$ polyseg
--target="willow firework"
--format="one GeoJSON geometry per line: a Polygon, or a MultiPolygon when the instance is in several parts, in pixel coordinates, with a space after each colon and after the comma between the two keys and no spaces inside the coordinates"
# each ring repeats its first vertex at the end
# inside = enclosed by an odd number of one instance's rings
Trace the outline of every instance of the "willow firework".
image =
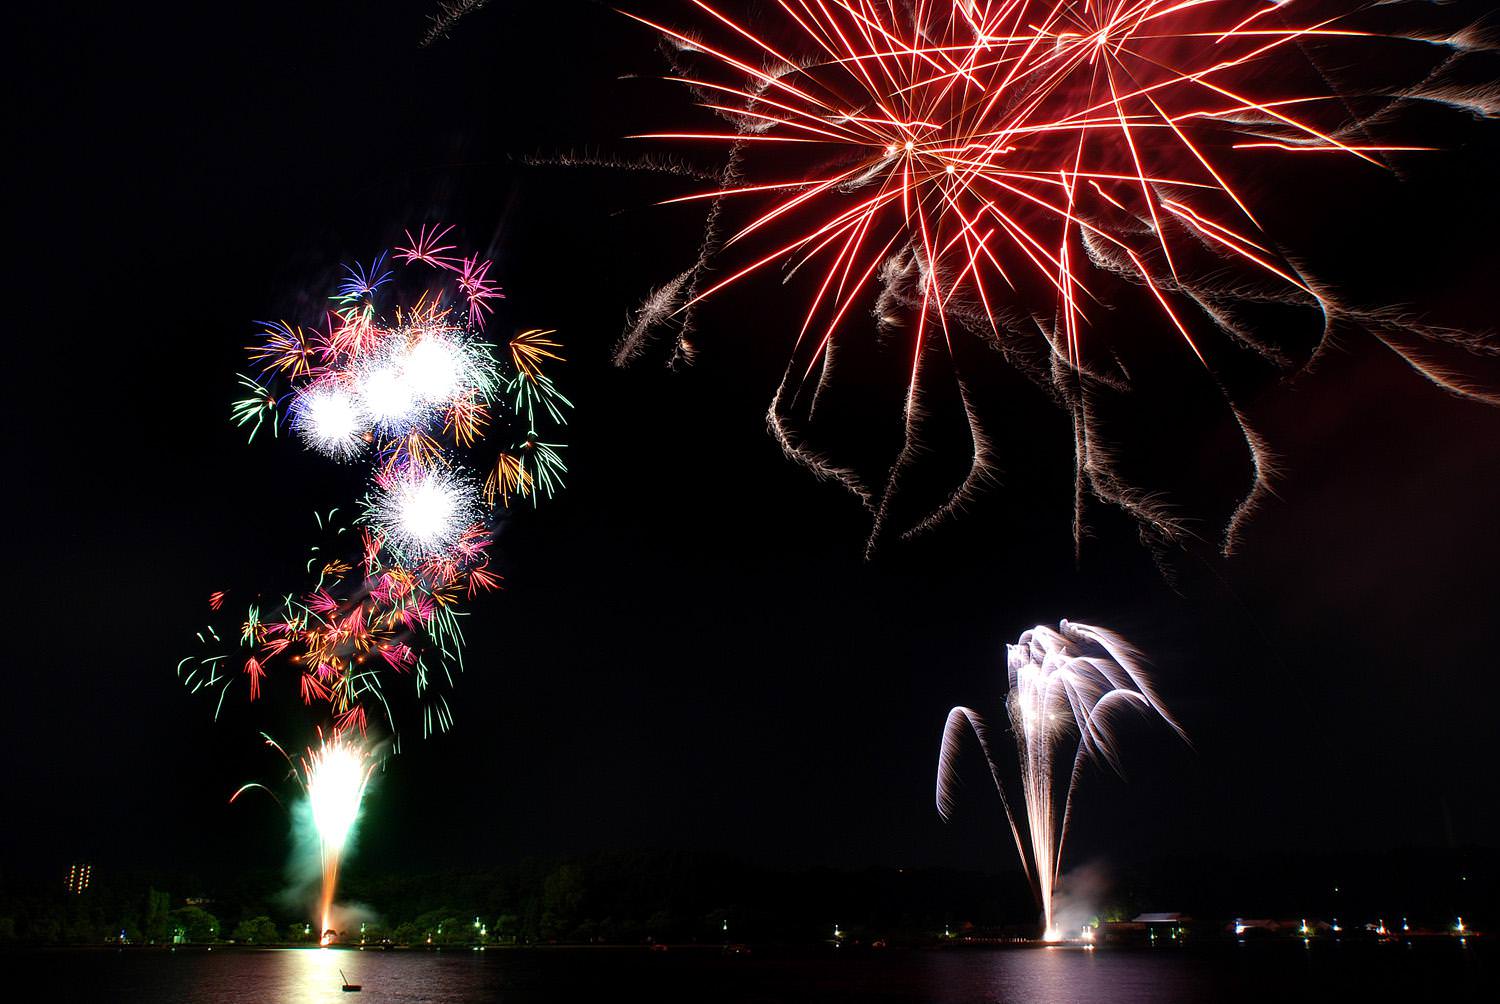
{"type": "Polygon", "coordinates": [[[1132,706],[1158,715],[1180,735],[1187,738],[1157,697],[1134,649],[1122,637],[1102,628],[1063,620],[1056,629],[1040,625],[1023,633],[1016,644],[1006,646],[1009,687],[1006,709],[1017,746],[1024,824],[1017,819],[999,766],[992,754],[984,718],[967,706],[951,709],[945,725],[938,759],[936,801],[939,815],[948,820],[954,807],[955,770],[965,730],[974,732],[1005,810],[1020,858],[1043,911],[1045,938],[1055,940],[1061,936],[1054,923],[1053,900],[1060,873],[1063,846],[1072,811],[1072,801],[1084,764],[1092,758],[1120,769],[1112,718],[1119,710],[1132,706]]]}
{"type": "MultiPolygon", "coordinates": [[[[1445,87],[1437,69],[1412,87],[1339,94],[1322,63],[1383,63],[1389,44],[1430,52],[1439,68],[1491,46],[1480,29],[1402,34],[1362,23],[1389,16],[1366,5],[1304,0],[912,0],[782,0],[752,22],[695,0],[696,24],[685,30],[637,17],[663,38],[678,81],[729,127],[667,130],[639,137],[727,149],[715,186],[671,200],[710,206],[697,262],[646,299],[619,346],[619,359],[631,359],[658,328],[675,327],[679,360],[693,357],[695,308],[708,297],[766,270],[804,279],[808,297],[788,367],[769,410],[772,429],[789,456],[856,491],[873,513],[872,547],[883,529],[900,472],[916,457],[924,384],[934,373],[953,374],[973,445],[968,473],[941,505],[911,527],[917,533],[961,507],[992,469],[991,448],[953,346],[964,333],[1000,349],[1071,411],[1077,449],[1075,538],[1082,537],[1082,499],[1090,494],[1126,509],[1156,539],[1179,540],[1188,531],[1167,507],[1130,483],[1100,442],[1097,398],[1132,384],[1116,338],[1094,328],[1122,308],[1132,330],[1149,318],[1205,369],[1222,349],[1241,348],[1285,370],[1308,362],[1262,333],[1253,309],[1274,303],[1306,312],[1319,350],[1340,325],[1370,330],[1428,378],[1457,393],[1473,391],[1420,348],[1434,342],[1493,352],[1493,347],[1461,333],[1344,305],[1264,230],[1262,206],[1274,191],[1250,179],[1336,157],[1378,172],[1427,148],[1378,138],[1396,109],[1446,105],[1480,117],[1500,107],[1491,91],[1445,87]],[[885,331],[903,331],[905,441],[893,465],[875,482],[815,451],[803,437],[850,328],[870,313],[885,331]]],[[[1228,553],[1242,521],[1268,489],[1273,457],[1218,381],[1253,463],[1253,484],[1231,517],[1222,546],[1228,553]]]]}
{"type": "MultiPolygon", "coordinates": [[[[239,377],[247,393],[233,408],[234,419],[254,437],[267,427],[277,436],[285,418],[306,447],[339,462],[366,462],[370,486],[353,521],[336,509],[317,518],[323,538],[313,547],[306,568],[317,577],[308,590],[248,604],[236,632],[209,626],[197,635],[202,651],[180,662],[178,672],[190,689],[217,692],[219,704],[236,684],[257,701],[274,664],[291,669],[302,702],[329,704],[337,729],[366,728],[369,704],[377,704],[393,731],[398,727],[384,680],[392,674],[414,678],[424,734],[452,724],[444,687],[462,665],[461,601],[501,583],[491,561],[492,520],[516,501],[549,498],[563,485],[562,446],[537,431],[564,425],[569,404],[545,371],[562,357],[552,331],[518,330],[500,347],[486,339],[485,329],[502,291],[490,277],[491,261],[455,254],[450,227],[425,227],[367,265],[346,265],[320,329],[282,321],[264,325],[261,340],[247,350],[255,370],[239,377]],[[240,653],[225,650],[237,634],[240,653]]],[[[222,590],[209,598],[212,611],[224,606],[222,590]]]]}

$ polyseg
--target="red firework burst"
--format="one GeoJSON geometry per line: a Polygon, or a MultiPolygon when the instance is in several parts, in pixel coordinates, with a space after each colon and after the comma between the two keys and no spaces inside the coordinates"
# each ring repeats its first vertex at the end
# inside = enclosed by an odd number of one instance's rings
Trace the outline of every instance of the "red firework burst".
{"type": "MultiPolygon", "coordinates": [[[[620,352],[631,356],[649,328],[671,317],[684,326],[696,303],[767,268],[812,273],[812,291],[787,377],[771,409],[772,424],[791,456],[841,478],[874,505],[877,534],[895,475],[909,453],[924,350],[951,345],[955,327],[1003,342],[1044,338],[1053,382],[1067,373],[1076,423],[1088,422],[1078,387],[1096,371],[1089,338],[1091,319],[1113,305],[1122,281],[1143,291],[1160,321],[1198,361],[1205,361],[1203,337],[1219,331],[1279,362],[1279,351],[1225,316],[1223,288],[1206,285],[1203,276],[1232,271],[1261,298],[1303,304],[1331,318],[1352,316],[1288,259],[1262,230],[1246,177],[1269,158],[1329,153],[1387,169],[1390,154],[1428,148],[1379,142],[1310,61],[1308,48],[1375,37],[1304,1],[1237,0],[781,0],[752,24],[696,0],[702,31],[684,31],[638,17],[680,52],[678,80],[731,128],[651,133],[638,138],[727,144],[731,153],[720,186],[672,200],[712,202],[710,233],[698,265],[647,302],[620,352]],[[910,315],[907,448],[878,494],[798,447],[784,424],[783,391],[828,368],[835,339],[862,305],[874,300],[879,318],[893,305],[910,315]],[[711,283],[702,278],[711,257],[758,245],[711,283]]],[[[1104,459],[1079,453],[1080,482],[1172,536],[1171,520],[1119,485],[1104,459]]],[[[1264,488],[1264,448],[1235,409],[1257,469],[1255,486],[1233,522],[1264,488]]],[[[975,428],[975,469],[945,509],[959,505],[984,466],[983,435],[975,428]]],[[[1454,381],[1402,352],[1428,376],[1451,387],[1454,381]]]]}

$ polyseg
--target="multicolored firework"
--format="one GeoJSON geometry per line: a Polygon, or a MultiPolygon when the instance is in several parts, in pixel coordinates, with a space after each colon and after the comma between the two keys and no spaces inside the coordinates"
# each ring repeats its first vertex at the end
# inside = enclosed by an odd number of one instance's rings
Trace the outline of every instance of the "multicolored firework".
{"type": "Polygon", "coordinates": [[[955,770],[965,729],[971,730],[979,743],[1009,822],[1020,858],[1042,908],[1047,941],[1062,936],[1054,925],[1053,900],[1060,874],[1062,847],[1071,816],[1072,801],[1085,761],[1099,758],[1120,769],[1111,717],[1120,709],[1131,705],[1157,714],[1185,739],[1185,733],[1164,708],[1140,662],[1140,656],[1123,638],[1103,628],[1062,620],[1056,630],[1040,625],[1023,633],[1016,644],[1007,646],[1009,689],[1007,713],[1017,744],[1025,819],[1025,843],[988,739],[988,731],[980,714],[966,707],[954,707],[947,717],[938,758],[936,799],[939,815],[948,820],[954,806],[955,770]]]}
{"type": "MultiPolygon", "coordinates": [[[[389,674],[414,676],[424,734],[450,726],[453,715],[439,686],[462,666],[461,600],[498,587],[501,578],[491,565],[491,518],[515,500],[549,498],[561,487],[566,469],[559,443],[544,441],[537,428],[562,425],[570,404],[544,370],[561,359],[552,331],[528,330],[511,335],[503,352],[484,338],[484,327],[502,291],[489,277],[490,261],[453,254],[449,227],[425,227],[368,266],[348,265],[320,329],[282,321],[265,325],[261,341],[248,350],[256,371],[239,379],[248,392],[233,408],[235,420],[254,436],[267,425],[277,435],[285,417],[306,447],[337,461],[368,460],[371,485],[352,524],[334,511],[317,519],[326,537],[313,550],[306,568],[317,577],[309,591],[247,606],[237,632],[240,654],[224,652],[227,634],[209,626],[197,636],[205,651],[182,661],[177,671],[191,689],[226,692],[241,682],[251,700],[258,700],[273,664],[282,663],[295,673],[302,702],[329,704],[336,729],[366,728],[368,702],[378,701],[393,731],[397,726],[383,683],[389,674]]],[[[225,602],[222,591],[209,598],[214,611],[225,602]]]]}
{"type": "MultiPolygon", "coordinates": [[[[340,864],[358,818],[365,792],[378,762],[366,743],[343,731],[335,730],[326,736],[319,732],[319,741],[295,762],[270,736],[263,736],[267,744],[278,751],[286,761],[305,798],[318,849],[321,882],[318,912],[320,940],[325,945],[333,938],[332,911],[340,864]]],[[[243,786],[230,797],[231,804],[247,790],[258,788],[274,794],[262,784],[252,783],[243,786]]]]}
{"type": "Polygon", "coordinates": [[[637,137],[728,149],[715,186],[671,200],[710,207],[698,260],[646,299],[618,347],[619,360],[632,359],[657,328],[675,328],[677,361],[692,359],[697,305],[749,276],[774,270],[809,290],[791,361],[768,411],[772,430],[790,457],[856,492],[873,513],[872,547],[883,530],[899,475],[916,456],[925,382],[937,374],[954,381],[973,445],[968,474],[945,501],[906,531],[916,534],[960,508],[989,475],[993,453],[954,348],[963,334],[996,348],[1052,394],[1073,415],[1076,449],[1075,539],[1080,537],[1087,493],[1127,510],[1153,540],[1176,541],[1188,533],[1182,521],[1123,474],[1099,435],[1099,400],[1134,383],[1109,316],[1128,317],[1129,339],[1150,319],[1208,372],[1232,411],[1253,466],[1253,483],[1229,521],[1222,548],[1229,553],[1242,522],[1268,488],[1274,458],[1209,365],[1237,348],[1287,371],[1305,365],[1341,326],[1369,331],[1443,388],[1493,401],[1435,361],[1424,347],[1439,344],[1495,355],[1495,345],[1386,310],[1363,311],[1344,305],[1262,227],[1263,206],[1277,197],[1267,173],[1336,157],[1380,172],[1428,147],[1378,138],[1399,110],[1443,105],[1483,118],[1500,111],[1496,89],[1450,86],[1450,63],[1494,47],[1483,30],[1393,34],[1387,4],[1278,0],[779,0],[755,18],[733,16],[702,0],[692,0],[698,24],[684,30],[637,17],[663,38],[677,80],[729,127],[677,129],[637,137]],[[814,451],[801,433],[827,389],[837,352],[868,313],[883,332],[905,331],[904,445],[879,483],[814,451]],[[1390,45],[1432,54],[1416,84],[1341,94],[1325,67],[1380,62],[1390,45]],[[1305,358],[1260,330],[1266,305],[1297,308],[1308,318],[1314,347],[1305,358]]]}

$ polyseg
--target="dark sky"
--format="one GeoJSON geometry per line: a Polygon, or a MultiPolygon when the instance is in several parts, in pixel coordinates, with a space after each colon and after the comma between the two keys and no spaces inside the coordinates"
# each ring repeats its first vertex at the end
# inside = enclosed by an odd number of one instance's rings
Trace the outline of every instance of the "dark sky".
{"type": "MultiPolygon", "coordinates": [[[[959,702],[1001,716],[1004,643],[1031,625],[1067,617],[1114,626],[1152,655],[1163,695],[1195,740],[1190,750],[1146,720],[1125,727],[1126,781],[1095,770],[1080,796],[1070,857],[1121,860],[1211,847],[1215,852],[1500,842],[1494,769],[1500,412],[1439,393],[1372,339],[1348,336],[1310,375],[1256,395],[1256,412],[1284,463],[1278,490],[1230,561],[1194,549],[1172,556],[1170,584],[1122,516],[1095,506],[1081,561],[1072,556],[1070,426],[1040,392],[996,377],[1000,482],[961,522],[863,560],[867,516],[852,498],[784,460],[762,419],[798,315],[771,282],[702,315],[700,366],[670,374],[657,353],[622,371],[608,361],[628,308],[692,259],[692,218],[652,206],[684,183],[619,173],[524,166],[518,158],[580,150],[633,151],[620,137],[683,115],[681,94],[620,76],[663,69],[650,36],[602,6],[493,2],[446,44],[418,50],[426,4],[258,4],[240,9],[42,5],[24,12],[20,38],[30,57],[10,239],[13,252],[6,430],[12,534],[4,697],[6,844],[12,853],[161,864],[277,863],[284,852],[274,807],[223,803],[241,781],[276,774],[244,714],[216,726],[173,677],[214,588],[289,590],[316,510],[347,502],[360,486],[285,440],[246,445],[226,414],[253,319],[291,313],[337,262],[388,246],[404,227],[441,217],[496,254],[508,323],[560,328],[571,360],[558,379],[576,403],[565,496],[508,524],[501,539],[509,590],[476,602],[452,734],[407,744],[373,792],[365,853],[380,863],[480,863],[520,853],[659,846],[721,850],[779,864],[918,863],[1010,868],[994,796],[972,784],[955,824],[939,824],[932,807],[933,764],[945,711],[959,702]]],[[[1403,179],[1320,178],[1282,192],[1275,212],[1321,238],[1307,253],[1369,301],[1406,304],[1438,321],[1482,327],[1493,317],[1495,136],[1449,115],[1446,152],[1418,162],[1403,179]]],[[[1144,444],[1158,466],[1222,477],[1207,433],[1182,445],[1144,444]]]]}

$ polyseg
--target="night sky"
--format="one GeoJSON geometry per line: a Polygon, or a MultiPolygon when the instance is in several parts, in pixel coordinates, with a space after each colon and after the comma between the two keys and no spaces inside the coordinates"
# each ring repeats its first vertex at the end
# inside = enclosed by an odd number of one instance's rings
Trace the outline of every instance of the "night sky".
{"type": "MultiPolygon", "coordinates": [[[[1167,577],[1123,515],[1095,504],[1081,558],[1073,558],[1070,424],[1042,393],[1000,372],[990,385],[998,482],[958,523],[863,557],[869,517],[852,497],[784,459],[763,421],[800,314],[771,278],[701,315],[698,366],[670,373],[663,349],[619,370],[609,352],[639,297],[692,262],[696,218],[653,205],[693,182],[526,163],[574,151],[645,152],[621,137],[683,119],[686,97],[660,83],[619,78],[665,70],[650,34],[601,5],[492,2],[443,44],[419,50],[427,4],[258,4],[240,9],[40,5],[20,13],[29,94],[12,159],[12,275],[6,428],[11,539],[3,726],[7,859],[203,866],[281,862],[284,827],[271,803],[224,804],[241,782],[277,776],[255,728],[304,741],[308,720],[230,711],[220,723],[174,679],[213,591],[293,590],[315,511],[349,503],[360,480],[284,438],[247,445],[227,414],[255,318],[301,317],[338,263],[391,245],[404,228],[440,218],[492,252],[507,295],[499,324],[559,328],[570,360],[556,378],[577,406],[568,434],[569,486],[555,503],[510,518],[499,536],[508,589],[474,602],[454,732],[426,741],[410,735],[372,792],[362,854],[373,866],[481,865],[519,855],[659,846],[725,852],[776,865],[938,864],[1008,870],[1013,860],[998,803],[976,775],[951,826],[932,809],[933,768],[945,712],[959,703],[1002,718],[1004,642],[1061,616],[1115,627],[1150,654],[1162,695],[1195,741],[1191,749],[1145,718],[1124,726],[1125,781],[1095,769],[1080,794],[1068,857],[1120,863],[1161,854],[1490,844],[1500,841],[1495,755],[1500,411],[1440,393],[1372,338],[1344,337],[1310,374],[1257,392],[1255,409],[1284,472],[1232,560],[1199,546],[1167,555],[1167,577]]],[[[1325,163],[1277,190],[1276,208],[1314,268],[1362,301],[1405,305],[1435,321],[1483,329],[1493,320],[1496,139],[1459,115],[1437,116],[1446,152],[1408,161],[1401,179],[1325,163]]],[[[1150,468],[1228,492],[1243,487],[1186,371],[1181,394],[1158,380],[1138,429],[1172,426],[1176,440],[1141,437],[1150,468]]],[[[1185,505],[1210,543],[1221,512],[1185,505]]]]}

